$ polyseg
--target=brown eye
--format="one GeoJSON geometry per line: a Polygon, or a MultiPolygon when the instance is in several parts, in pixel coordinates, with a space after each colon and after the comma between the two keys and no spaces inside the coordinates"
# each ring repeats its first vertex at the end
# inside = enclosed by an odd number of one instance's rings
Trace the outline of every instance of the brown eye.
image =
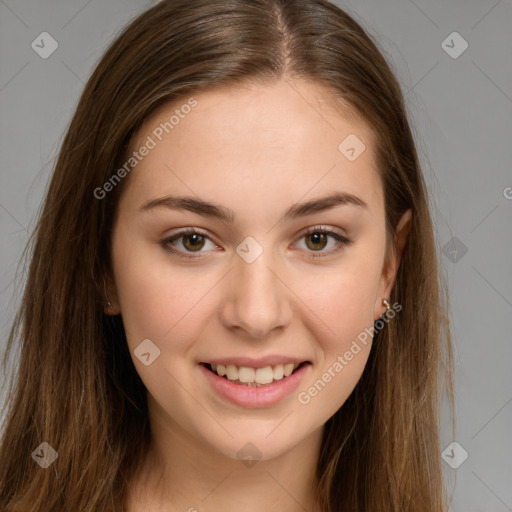
{"type": "MultiPolygon", "coordinates": [[[[180,257],[187,259],[199,258],[203,252],[208,252],[202,250],[209,240],[215,248],[216,246],[207,235],[193,228],[188,228],[177,233],[161,241],[160,243],[163,249],[170,253],[178,255],[180,257]],[[177,242],[182,239],[181,245],[183,249],[177,247],[177,242]]],[[[306,240],[306,251],[309,258],[327,257],[333,254],[352,243],[350,240],[331,230],[318,226],[307,229],[309,230],[300,238],[306,240]],[[330,250],[323,250],[329,245],[329,239],[335,240],[334,247],[330,250]]]]}
{"type": "MultiPolygon", "coordinates": [[[[188,228],[177,233],[161,241],[160,243],[164,250],[173,254],[176,254],[181,257],[190,259],[200,257],[201,253],[207,251],[201,251],[205,246],[207,241],[211,241],[211,239],[203,233],[191,228],[188,228]],[[182,239],[181,245],[183,249],[176,247],[180,245],[177,242],[182,239]],[[197,253],[197,256],[196,256],[192,253],[197,253]]],[[[212,241],[212,246],[217,247],[214,245],[212,241]]]]}
{"type": "Polygon", "coordinates": [[[308,256],[310,258],[316,258],[329,256],[339,251],[345,246],[351,245],[352,241],[331,230],[329,230],[320,226],[315,226],[308,229],[306,233],[304,233],[301,239],[305,239],[308,256]],[[334,249],[328,250],[327,251],[323,250],[329,243],[329,238],[335,239],[334,249]]]}
{"type": "Polygon", "coordinates": [[[201,234],[193,233],[195,234],[191,234],[183,235],[179,238],[183,238],[183,246],[188,250],[195,251],[200,250],[205,245],[204,238],[201,234]]]}

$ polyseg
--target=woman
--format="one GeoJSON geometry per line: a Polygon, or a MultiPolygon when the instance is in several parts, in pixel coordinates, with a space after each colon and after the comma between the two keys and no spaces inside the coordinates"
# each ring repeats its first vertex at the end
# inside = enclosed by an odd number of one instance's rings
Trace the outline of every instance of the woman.
{"type": "Polygon", "coordinates": [[[10,393],[0,452],[0,509],[7,512],[62,510],[99,511],[213,510],[406,511],[446,511],[438,434],[439,368],[445,369],[447,389],[451,397],[451,342],[446,299],[439,272],[427,193],[399,86],[388,64],[365,31],[341,9],[323,0],[165,0],[134,19],[109,47],[86,85],[61,148],[34,237],[32,257],[24,297],[7,348],[20,347],[19,378],[10,393]]]}

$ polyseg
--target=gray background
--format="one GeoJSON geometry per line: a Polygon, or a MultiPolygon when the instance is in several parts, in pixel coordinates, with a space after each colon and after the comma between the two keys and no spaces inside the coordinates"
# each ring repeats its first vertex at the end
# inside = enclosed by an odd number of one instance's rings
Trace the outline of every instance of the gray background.
{"type": "MultiPolygon", "coordinates": [[[[511,331],[508,323],[512,317],[512,139],[512,2],[508,0],[454,0],[450,2],[418,0],[355,0],[336,3],[355,17],[377,40],[401,81],[429,189],[443,268],[449,285],[456,356],[456,440],[470,456],[455,470],[443,461],[448,486],[454,489],[453,512],[512,512],[512,441],[511,331]],[[449,36],[456,30],[470,46],[455,59],[443,49],[448,45],[460,51],[462,41],[449,36]]],[[[0,328],[0,349],[3,348],[25,275],[20,273],[15,287],[16,269],[36,216],[62,138],[85,82],[107,44],[129,20],[152,4],[141,0],[59,0],[0,0],[0,328]],[[58,48],[47,60],[40,57],[30,45],[45,30],[58,42],[58,48]]],[[[443,420],[443,449],[453,441],[447,421],[443,420]]],[[[460,447],[454,450],[452,460],[460,458],[460,447]]]]}

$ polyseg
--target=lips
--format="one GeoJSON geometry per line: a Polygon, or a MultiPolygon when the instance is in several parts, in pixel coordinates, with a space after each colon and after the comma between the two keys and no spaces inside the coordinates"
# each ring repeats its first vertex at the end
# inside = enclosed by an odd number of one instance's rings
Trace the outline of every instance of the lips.
{"type": "MultiPolygon", "coordinates": [[[[205,383],[219,396],[235,405],[247,408],[259,408],[275,406],[283,400],[291,395],[307,375],[311,375],[312,369],[312,364],[308,361],[302,361],[297,367],[288,377],[284,376],[284,367],[283,370],[283,377],[279,380],[273,380],[266,384],[262,384],[255,382],[241,382],[238,378],[235,380],[229,380],[226,375],[222,377],[216,372],[213,371],[212,364],[220,365],[223,363],[201,363],[196,366],[202,378],[200,380],[205,383]]],[[[252,369],[255,373],[256,379],[256,371],[264,369],[266,367],[247,367],[252,369]]],[[[242,379],[245,378],[242,371],[242,379]]],[[[275,369],[275,364],[271,371],[275,369]]],[[[227,367],[231,365],[223,365],[227,367]]]]}

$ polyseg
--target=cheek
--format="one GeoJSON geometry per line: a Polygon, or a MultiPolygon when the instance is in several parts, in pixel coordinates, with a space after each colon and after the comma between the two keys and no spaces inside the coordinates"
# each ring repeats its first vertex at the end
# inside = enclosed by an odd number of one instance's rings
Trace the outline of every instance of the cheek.
{"type": "Polygon", "coordinates": [[[196,310],[201,310],[201,299],[212,285],[207,281],[194,279],[193,271],[187,271],[177,266],[172,266],[167,259],[167,254],[160,248],[144,243],[130,243],[130,251],[122,249],[128,246],[121,234],[113,251],[116,286],[125,330],[129,346],[133,349],[139,343],[148,337],[158,345],[168,344],[171,339],[173,349],[179,350],[181,346],[180,339],[186,340],[188,336],[183,331],[184,326],[190,325],[189,316],[196,314],[196,310]]]}
{"type": "Polygon", "coordinates": [[[318,341],[318,365],[311,379],[302,386],[297,396],[299,403],[305,405],[310,404],[325,421],[340,408],[353,390],[360,378],[368,359],[372,343],[373,311],[380,273],[380,260],[365,258],[355,253],[327,276],[324,270],[302,282],[304,294],[309,287],[307,305],[318,319],[317,324],[322,326],[316,337],[318,341]]]}
{"type": "Polygon", "coordinates": [[[355,337],[366,327],[373,325],[373,314],[376,295],[378,291],[380,270],[378,259],[370,260],[354,253],[341,264],[328,272],[324,269],[320,270],[315,274],[310,274],[307,279],[302,278],[302,282],[300,294],[307,298],[307,305],[324,325],[330,336],[324,337],[327,351],[337,350],[340,346],[350,338],[355,337]]]}

